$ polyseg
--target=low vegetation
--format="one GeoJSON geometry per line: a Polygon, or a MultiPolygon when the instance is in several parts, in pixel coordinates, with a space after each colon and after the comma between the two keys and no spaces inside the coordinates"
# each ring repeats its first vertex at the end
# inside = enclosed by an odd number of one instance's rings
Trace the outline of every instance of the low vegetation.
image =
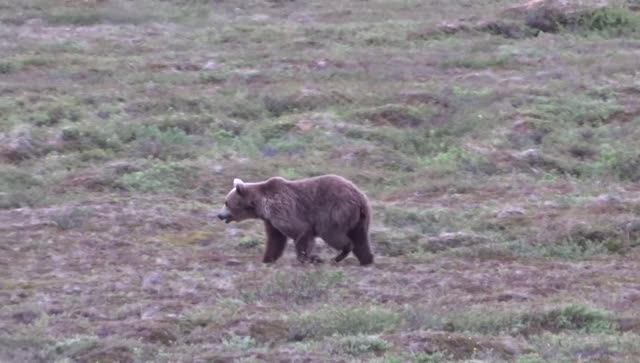
{"type": "MultiPolygon", "coordinates": [[[[596,361],[635,362],[640,354],[640,322],[637,315],[640,247],[640,152],[640,90],[637,49],[640,45],[640,6],[637,1],[368,1],[252,1],[0,0],[0,361],[5,362],[367,361],[380,362],[543,362],[596,361]],[[355,181],[369,195],[374,213],[371,229],[376,264],[362,269],[352,256],[338,264],[298,265],[291,245],[276,265],[262,265],[264,233],[260,221],[225,225],[214,217],[235,176],[251,182],[277,175],[298,178],[323,174],[338,173],[355,181]]],[[[337,253],[318,240],[318,253],[327,262],[337,253]]]]}

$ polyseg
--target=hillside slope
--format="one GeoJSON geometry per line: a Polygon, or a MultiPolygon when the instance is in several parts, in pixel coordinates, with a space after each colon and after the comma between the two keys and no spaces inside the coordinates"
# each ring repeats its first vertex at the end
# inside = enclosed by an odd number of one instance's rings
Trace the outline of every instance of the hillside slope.
{"type": "MultiPolygon", "coordinates": [[[[522,1],[254,1],[0,0],[0,360],[4,362],[97,361],[143,362],[316,361],[443,362],[447,361],[587,362],[633,362],[640,353],[640,187],[640,3],[632,1],[522,1]],[[370,197],[374,213],[372,236],[377,264],[363,269],[352,256],[338,265],[300,266],[290,245],[283,259],[268,267],[260,263],[264,234],[258,222],[225,225],[214,218],[235,177],[254,182],[275,175],[296,178],[327,173],[341,174],[357,183],[370,197]]],[[[328,257],[335,253],[319,242],[320,253],[328,257]]]]}

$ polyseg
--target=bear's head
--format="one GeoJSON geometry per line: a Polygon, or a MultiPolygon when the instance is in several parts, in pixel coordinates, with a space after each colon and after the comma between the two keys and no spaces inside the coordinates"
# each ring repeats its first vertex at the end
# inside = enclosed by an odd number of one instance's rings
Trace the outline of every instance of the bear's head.
{"type": "Polygon", "coordinates": [[[229,223],[232,221],[239,222],[247,219],[258,218],[256,210],[256,201],[250,186],[246,184],[241,180],[236,178],[233,183],[234,187],[227,195],[224,206],[217,216],[219,219],[229,223]]]}

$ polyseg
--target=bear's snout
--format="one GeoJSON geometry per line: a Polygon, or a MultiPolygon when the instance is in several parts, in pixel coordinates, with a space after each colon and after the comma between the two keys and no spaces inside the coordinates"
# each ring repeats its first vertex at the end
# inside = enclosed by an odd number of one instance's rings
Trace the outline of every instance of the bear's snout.
{"type": "Polygon", "coordinates": [[[221,220],[225,221],[225,223],[230,223],[232,220],[232,215],[226,210],[224,210],[219,213],[218,213],[217,217],[221,220]]]}

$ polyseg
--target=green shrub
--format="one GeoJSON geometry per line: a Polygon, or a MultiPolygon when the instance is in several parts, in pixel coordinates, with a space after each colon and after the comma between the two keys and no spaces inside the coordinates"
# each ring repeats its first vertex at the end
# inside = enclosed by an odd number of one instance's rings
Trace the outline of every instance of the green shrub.
{"type": "Polygon", "coordinates": [[[530,115],[541,121],[542,123],[554,128],[564,125],[576,125],[599,126],[608,123],[611,116],[623,110],[621,106],[614,101],[597,98],[585,94],[566,97],[544,98],[538,98],[533,105],[530,115]]]}
{"type": "Polygon", "coordinates": [[[100,343],[98,338],[94,336],[78,335],[80,336],[69,337],[57,342],[46,355],[49,360],[56,361],[63,357],[77,357],[86,354],[100,346],[100,343]]]}
{"type": "Polygon", "coordinates": [[[0,74],[8,74],[15,71],[17,69],[16,65],[12,62],[8,61],[0,61],[0,74]]]}
{"type": "Polygon", "coordinates": [[[511,252],[517,256],[528,257],[556,258],[567,260],[580,260],[600,255],[618,252],[621,247],[621,237],[615,231],[607,232],[596,231],[590,232],[576,232],[559,240],[544,241],[546,243],[540,243],[520,242],[509,245],[511,252]]]}
{"type": "Polygon", "coordinates": [[[564,307],[560,307],[538,312],[514,312],[510,313],[479,311],[474,311],[458,314],[446,324],[451,331],[465,331],[484,334],[524,334],[529,335],[540,334],[547,331],[553,332],[566,331],[578,331],[591,334],[598,333],[610,333],[616,330],[617,326],[611,314],[605,311],[580,305],[569,305],[564,307]]]}
{"type": "Polygon", "coordinates": [[[39,177],[20,168],[8,165],[0,166],[0,209],[8,209],[33,206],[43,199],[43,193],[44,182],[39,177]]]}
{"type": "Polygon", "coordinates": [[[335,334],[342,335],[374,334],[390,330],[399,326],[402,320],[400,314],[380,308],[372,307],[370,308],[332,308],[313,312],[312,314],[305,315],[292,322],[290,336],[292,340],[301,340],[317,338],[324,336],[330,336],[335,334]]]}
{"type": "Polygon", "coordinates": [[[81,150],[83,151],[97,149],[118,151],[122,146],[119,138],[113,131],[108,128],[98,128],[88,125],[77,125],[63,128],[61,132],[61,138],[64,143],[64,150],[81,150]]]}
{"type": "Polygon", "coordinates": [[[451,361],[444,353],[440,352],[436,352],[432,353],[419,353],[414,355],[413,360],[414,363],[442,363],[451,361]]]}
{"type": "Polygon", "coordinates": [[[63,104],[61,105],[54,105],[54,106],[45,108],[38,112],[33,113],[30,117],[31,122],[38,126],[51,126],[56,125],[66,120],[72,122],[76,122],[80,120],[82,116],[81,112],[74,106],[69,104],[63,104]]]}
{"type": "Polygon", "coordinates": [[[586,35],[592,33],[596,33],[609,36],[619,36],[637,33],[640,28],[640,17],[628,9],[623,7],[611,6],[588,10],[580,11],[572,14],[559,9],[544,6],[528,14],[526,22],[527,26],[547,32],[559,32],[566,31],[586,35]]]}
{"type": "Polygon", "coordinates": [[[250,336],[241,336],[233,334],[230,337],[223,339],[222,343],[224,347],[232,350],[245,351],[253,348],[258,345],[255,339],[250,336]]]}
{"type": "Polygon", "coordinates": [[[579,30],[585,32],[595,32],[607,35],[618,36],[638,32],[640,29],[640,17],[628,9],[620,7],[603,7],[592,11],[581,14],[575,21],[575,27],[579,30]]]}
{"type": "Polygon", "coordinates": [[[374,353],[378,354],[390,349],[390,344],[386,341],[380,338],[373,336],[357,335],[355,336],[347,336],[336,339],[333,343],[331,349],[332,353],[337,354],[347,354],[355,356],[368,353],[374,353]]]}

